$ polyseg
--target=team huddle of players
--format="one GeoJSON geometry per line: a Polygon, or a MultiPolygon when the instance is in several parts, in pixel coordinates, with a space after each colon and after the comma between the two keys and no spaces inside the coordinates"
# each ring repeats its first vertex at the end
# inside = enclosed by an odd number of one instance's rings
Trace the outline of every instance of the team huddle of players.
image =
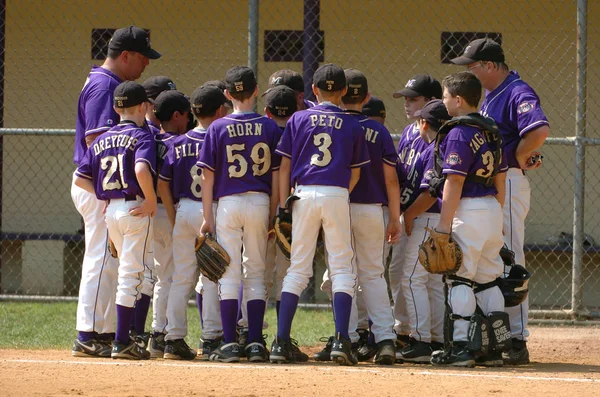
{"type": "MultiPolygon", "coordinates": [[[[498,253],[503,245],[503,207],[508,157],[494,158],[494,147],[474,124],[458,123],[448,133],[434,157],[435,136],[443,124],[454,117],[469,118],[478,113],[483,84],[472,70],[450,74],[440,82],[426,74],[415,75],[393,97],[404,98],[406,115],[411,124],[403,131],[397,150],[385,125],[385,105],[369,93],[367,78],[359,71],[326,63],[312,76],[316,103],[305,100],[303,76],[290,70],[277,71],[270,77],[263,116],[253,110],[260,92],[252,69],[241,66],[230,68],[223,81],[206,81],[187,98],[167,76],[155,76],[140,84],[126,80],[114,88],[113,106],[121,121],[95,138],[79,161],[73,184],[106,203],[105,222],[119,261],[116,288],[116,332],[112,343],[91,332],[81,332],[73,347],[73,355],[137,359],[158,358],[238,362],[244,356],[249,362],[303,362],[308,360],[290,334],[300,295],[313,275],[313,260],[320,233],[325,243],[327,269],[321,287],[332,300],[335,333],[314,359],[348,365],[372,359],[378,365],[404,361],[469,367],[477,363],[469,348],[469,327],[477,306],[484,315],[504,311],[504,299],[495,281],[505,270],[498,253]],[[418,248],[432,229],[451,234],[464,251],[464,264],[450,281],[446,298],[441,275],[430,274],[417,262],[418,248]],[[216,284],[197,274],[194,241],[199,234],[207,232],[214,235],[232,259],[227,271],[216,284]],[[194,287],[202,328],[202,341],[198,353],[187,345],[187,302],[194,287]],[[291,215],[293,241],[288,259],[275,244],[271,220],[277,215],[291,215]],[[277,332],[269,350],[262,333],[269,292],[276,288],[277,332]],[[444,341],[445,304],[452,314],[452,330],[444,341]],[[394,305],[391,310],[384,265],[390,251],[389,280],[394,305]],[[144,325],[152,298],[152,332],[145,332],[144,325]],[[443,178],[442,187],[432,190],[432,179],[443,178]]],[[[469,46],[457,64],[486,65],[469,46]]],[[[499,352],[476,358],[479,365],[498,366],[504,362],[499,352]]],[[[525,363],[524,335],[514,352],[525,363]]],[[[522,114],[532,111],[524,105],[519,108],[522,114]]]]}

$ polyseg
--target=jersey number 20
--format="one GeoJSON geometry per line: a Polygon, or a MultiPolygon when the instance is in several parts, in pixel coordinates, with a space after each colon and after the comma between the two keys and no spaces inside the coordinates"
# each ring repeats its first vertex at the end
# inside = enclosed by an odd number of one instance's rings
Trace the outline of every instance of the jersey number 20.
{"type": "MultiPolygon", "coordinates": [[[[245,144],[234,144],[226,146],[227,156],[227,162],[231,164],[228,168],[229,178],[240,178],[244,176],[248,170],[248,162],[242,154],[245,149],[245,144]]],[[[253,146],[250,155],[252,162],[252,172],[253,176],[262,176],[271,168],[271,154],[269,146],[263,142],[259,142],[253,146]]]]}

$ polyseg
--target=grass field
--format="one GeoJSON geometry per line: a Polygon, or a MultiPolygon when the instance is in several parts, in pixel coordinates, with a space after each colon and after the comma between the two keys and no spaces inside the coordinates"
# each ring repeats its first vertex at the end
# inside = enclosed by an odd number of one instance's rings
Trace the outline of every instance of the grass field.
{"type": "MultiPolygon", "coordinates": [[[[0,349],[6,348],[13,349],[71,349],[73,340],[76,336],[75,326],[76,302],[0,302],[0,349]]],[[[333,331],[333,323],[331,311],[327,310],[312,310],[298,309],[292,329],[292,337],[296,338],[301,346],[312,346],[320,343],[318,338],[330,335],[333,331]]],[[[187,342],[193,347],[197,346],[201,333],[198,313],[195,307],[188,306],[188,333],[187,342]]],[[[270,343],[276,331],[276,314],[274,309],[270,308],[266,314],[266,320],[270,326],[263,332],[269,336],[266,340],[270,343]]],[[[146,326],[147,331],[151,330],[152,309],[150,309],[146,326]]]]}

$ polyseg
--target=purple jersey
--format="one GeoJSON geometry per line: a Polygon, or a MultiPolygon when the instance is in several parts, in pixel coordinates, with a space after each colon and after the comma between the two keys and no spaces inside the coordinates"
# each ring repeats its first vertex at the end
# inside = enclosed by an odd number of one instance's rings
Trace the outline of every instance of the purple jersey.
{"type": "MultiPolygon", "coordinates": [[[[428,192],[429,184],[434,172],[433,161],[433,156],[435,144],[435,140],[428,144],[425,142],[425,146],[417,160],[415,166],[415,174],[417,175],[416,184],[414,190],[418,192],[410,203],[411,205],[424,190],[428,192]]],[[[432,213],[440,213],[440,208],[439,201],[437,201],[425,212],[432,213]]]]}
{"type": "Polygon", "coordinates": [[[89,74],[79,97],[74,150],[74,163],[78,165],[83,158],[87,150],[87,146],[85,142],[85,137],[90,134],[96,134],[105,132],[119,123],[120,118],[113,108],[114,89],[121,83],[121,79],[113,73],[108,70],[98,66],[93,66],[89,74]]]}
{"type": "Polygon", "coordinates": [[[153,134],[151,135],[156,135],[160,133],[161,130],[160,125],[157,125],[155,124],[151,121],[147,119],[146,118],[147,129],[153,134]]]}
{"type": "MultiPolygon", "coordinates": [[[[440,145],[440,155],[443,160],[442,174],[457,174],[466,177],[469,175],[477,175],[481,177],[487,177],[491,175],[494,170],[494,158],[489,146],[480,130],[474,127],[466,125],[457,125],[451,129],[446,137],[440,145]]],[[[461,197],[480,197],[497,194],[497,190],[494,186],[488,187],[482,184],[473,181],[465,180],[461,197]]],[[[500,172],[506,172],[508,168],[506,165],[505,156],[500,166],[500,172]]]]}
{"type": "Polygon", "coordinates": [[[357,184],[350,195],[350,202],[354,203],[373,204],[379,204],[388,205],[388,200],[384,172],[384,163],[395,168],[398,159],[393,140],[388,130],[384,125],[361,114],[349,113],[354,115],[364,130],[365,138],[365,142],[369,155],[370,163],[361,168],[361,176],[357,184]]]}
{"type": "Polygon", "coordinates": [[[243,193],[251,191],[271,194],[272,172],[279,169],[280,161],[280,156],[274,153],[278,142],[281,136],[281,130],[273,120],[253,112],[251,113],[234,113],[213,122],[208,129],[198,160],[198,166],[209,169],[215,173],[214,188],[214,200],[224,196],[243,193]]]}
{"type": "MultiPolygon", "coordinates": [[[[168,150],[172,145],[175,139],[179,135],[168,132],[162,133],[153,134],[151,124],[147,124],[150,128],[151,133],[153,136],[156,143],[156,152],[157,156],[156,163],[156,167],[157,173],[161,170],[167,156],[168,150]]],[[[158,174],[155,180],[155,189],[158,178],[158,174]]],[[[159,202],[162,203],[158,195],[159,202]]],[[[158,194],[157,188],[156,190],[158,194]]]]}
{"type": "Polygon", "coordinates": [[[398,151],[399,163],[404,163],[412,143],[415,139],[420,138],[420,134],[419,129],[417,123],[412,123],[404,128],[399,141],[398,146],[398,151]]]}
{"type": "Polygon", "coordinates": [[[530,131],[549,124],[540,104],[540,99],[532,88],[522,80],[516,71],[512,71],[501,85],[491,92],[486,92],[486,96],[481,106],[480,114],[493,118],[502,134],[504,142],[504,148],[509,168],[520,168],[515,156],[516,149],[523,135],[530,131]]]}
{"type": "Polygon", "coordinates": [[[303,111],[295,112],[288,121],[276,151],[283,156],[291,159],[291,185],[311,185],[334,186],[349,188],[352,168],[362,167],[370,162],[365,140],[365,133],[356,118],[330,103],[322,103],[314,107],[303,111]]]}
{"type": "Polygon", "coordinates": [[[308,109],[313,107],[316,106],[316,103],[312,101],[304,99],[303,101],[304,103],[305,109],[308,109]]]}
{"type": "Polygon", "coordinates": [[[188,198],[197,201],[201,201],[201,169],[197,164],[198,157],[206,136],[206,130],[198,127],[185,134],[177,137],[173,141],[160,172],[159,178],[171,182],[171,188],[175,202],[182,198],[188,198]]]}
{"type": "Polygon", "coordinates": [[[401,195],[401,210],[404,211],[416,200],[420,193],[419,185],[422,178],[422,173],[420,174],[416,168],[422,152],[427,146],[426,142],[419,135],[408,144],[408,145],[401,142],[403,155],[400,159],[397,167],[399,175],[401,195]]]}
{"type": "Polygon", "coordinates": [[[151,173],[155,174],[156,154],[156,145],[151,134],[145,129],[139,127],[131,121],[126,121],[115,126],[105,133],[96,138],[85,155],[76,171],[78,176],[92,180],[95,187],[95,192],[98,199],[105,200],[139,196],[144,197],[143,193],[138,183],[135,171],[135,163],[144,162],[150,167],[151,173]]]}

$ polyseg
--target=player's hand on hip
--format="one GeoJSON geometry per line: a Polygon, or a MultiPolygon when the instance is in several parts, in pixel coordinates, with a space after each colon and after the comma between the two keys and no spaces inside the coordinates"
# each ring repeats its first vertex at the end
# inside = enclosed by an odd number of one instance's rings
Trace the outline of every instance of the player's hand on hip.
{"type": "Polygon", "coordinates": [[[214,222],[208,222],[205,218],[201,227],[200,232],[201,234],[208,233],[212,234],[214,237],[216,230],[214,222]]]}
{"type": "Polygon", "coordinates": [[[526,155],[521,157],[517,157],[517,160],[521,169],[525,171],[534,170],[541,167],[543,163],[543,157],[539,151],[535,151],[526,155]]]}
{"type": "Polygon", "coordinates": [[[129,214],[133,216],[147,216],[154,217],[157,209],[157,204],[156,200],[143,199],[139,206],[134,207],[130,209],[129,214]]]}
{"type": "Polygon", "coordinates": [[[401,232],[401,225],[399,219],[390,219],[387,226],[386,235],[387,242],[391,244],[394,244],[398,242],[400,238],[401,232]]]}

